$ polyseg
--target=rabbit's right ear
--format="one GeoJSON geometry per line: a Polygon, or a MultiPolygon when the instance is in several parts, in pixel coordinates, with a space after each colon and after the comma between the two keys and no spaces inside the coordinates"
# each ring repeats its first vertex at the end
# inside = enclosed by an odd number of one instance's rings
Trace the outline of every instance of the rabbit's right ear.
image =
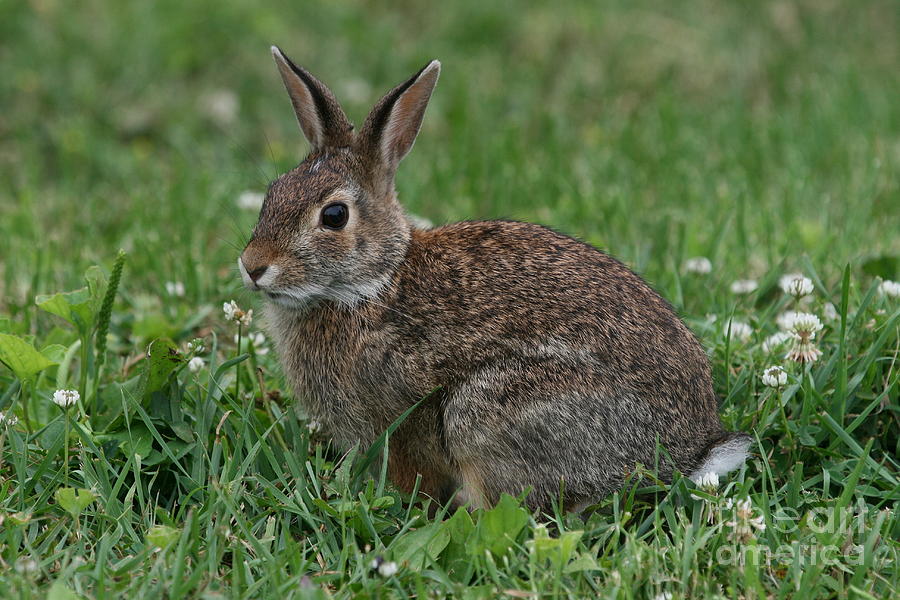
{"type": "Polygon", "coordinates": [[[271,50],[277,66],[292,103],[300,127],[311,146],[312,153],[327,147],[339,147],[348,146],[352,143],[353,126],[348,119],[331,91],[321,82],[304,69],[296,65],[276,46],[272,46],[271,50]]]}

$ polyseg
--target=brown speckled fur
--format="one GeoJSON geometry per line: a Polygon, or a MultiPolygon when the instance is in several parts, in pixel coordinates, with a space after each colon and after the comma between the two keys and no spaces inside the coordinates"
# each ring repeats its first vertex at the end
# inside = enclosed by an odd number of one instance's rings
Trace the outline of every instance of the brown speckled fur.
{"type": "MultiPolygon", "coordinates": [[[[349,137],[343,127],[319,144],[299,167],[279,178],[268,191],[254,235],[242,257],[242,270],[276,264],[278,276],[263,287],[273,301],[267,304],[267,319],[289,382],[306,409],[341,445],[369,444],[406,409],[435,390],[390,439],[389,476],[396,485],[409,491],[420,474],[423,492],[443,500],[458,492],[457,501],[478,505],[494,503],[502,492],[517,494],[530,487],[529,504],[547,510],[564,484],[566,507],[582,507],[618,489],[637,463],[653,467],[667,480],[675,468],[687,474],[697,467],[716,443],[734,436],[722,430],[707,357],[691,332],[658,294],[623,264],[591,246],[538,225],[508,221],[464,222],[428,230],[411,229],[393,192],[393,173],[422,123],[420,114],[399,123],[398,147],[379,145],[398,97],[423,110],[437,77],[433,62],[380,101],[358,135],[349,137]],[[344,198],[352,218],[345,228],[332,232],[317,222],[320,210],[336,198],[344,198]],[[278,295],[294,290],[303,300],[278,295]]],[[[333,100],[319,97],[319,107],[333,100]]]]}

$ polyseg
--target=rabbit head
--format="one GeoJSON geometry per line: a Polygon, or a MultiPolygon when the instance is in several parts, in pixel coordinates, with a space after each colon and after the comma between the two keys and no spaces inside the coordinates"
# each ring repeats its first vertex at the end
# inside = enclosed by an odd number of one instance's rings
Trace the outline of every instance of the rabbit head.
{"type": "Polygon", "coordinates": [[[411,150],[440,71],[440,62],[432,61],[409,79],[389,92],[376,104],[357,133],[330,90],[310,73],[290,61],[276,46],[271,49],[301,129],[310,145],[310,153],[301,164],[272,183],[267,191],[256,227],[237,263],[245,284],[249,289],[262,291],[275,303],[290,308],[302,308],[317,300],[326,299],[350,305],[379,293],[403,258],[410,240],[410,227],[394,192],[394,176],[398,163],[411,150]]]}

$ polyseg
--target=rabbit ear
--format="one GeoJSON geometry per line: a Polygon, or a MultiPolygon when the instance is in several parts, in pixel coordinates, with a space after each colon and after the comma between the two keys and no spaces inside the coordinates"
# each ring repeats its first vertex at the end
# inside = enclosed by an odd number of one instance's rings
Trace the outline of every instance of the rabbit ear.
{"type": "Polygon", "coordinates": [[[272,46],[271,51],[291,100],[300,127],[311,146],[313,153],[327,146],[336,147],[349,146],[352,141],[353,126],[348,119],[331,91],[321,82],[304,69],[296,65],[276,46],[272,46]]]}
{"type": "Polygon", "coordinates": [[[378,102],[367,118],[359,134],[360,143],[364,144],[367,152],[377,163],[393,172],[402,158],[410,151],[421,126],[427,105],[438,79],[441,65],[439,61],[433,60],[410,79],[393,89],[378,102]]]}

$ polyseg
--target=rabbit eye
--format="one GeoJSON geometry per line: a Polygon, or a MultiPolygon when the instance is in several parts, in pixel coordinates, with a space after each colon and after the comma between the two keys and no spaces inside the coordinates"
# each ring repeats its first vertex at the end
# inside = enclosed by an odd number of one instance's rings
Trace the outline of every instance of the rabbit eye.
{"type": "Polygon", "coordinates": [[[339,229],[345,226],[349,217],[349,211],[347,205],[340,203],[335,203],[327,206],[322,210],[321,217],[321,221],[323,226],[329,229],[339,229]]]}

